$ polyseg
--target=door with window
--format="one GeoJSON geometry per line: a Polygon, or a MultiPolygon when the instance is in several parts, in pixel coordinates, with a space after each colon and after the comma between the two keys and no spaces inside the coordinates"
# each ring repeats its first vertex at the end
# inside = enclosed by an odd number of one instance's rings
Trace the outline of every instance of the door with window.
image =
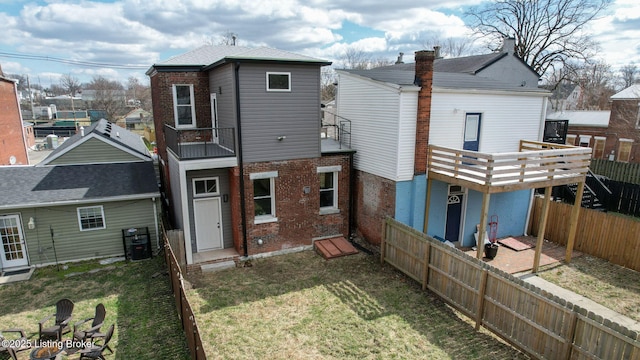
{"type": "Polygon", "coordinates": [[[461,186],[450,185],[449,188],[447,200],[446,225],[445,234],[445,239],[452,242],[458,241],[460,236],[460,232],[463,206],[464,190],[461,186]]]}
{"type": "Polygon", "coordinates": [[[479,140],[481,124],[481,113],[467,113],[465,119],[465,123],[463,145],[463,150],[475,151],[479,151],[479,140]]]}
{"type": "Polygon", "coordinates": [[[223,249],[223,237],[222,216],[220,196],[219,181],[219,177],[210,177],[206,178],[199,178],[193,179],[193,202],[194,222],[197,250],[198,252],[212,250],[223,249]]]}
{"type": "Polygon", "coordinates": [[[8,215],[4,216],[0,216],[0,239],[2,243],[0,250],[2,269],[24,266],[28,266],[28,261],[25,242],[20,221],[20,217],[17,215],[8,215]]]}
{"type": "Polygon", "coordinates": [[[217,106],[217,97],[216,93],[211,93],[210,96],[211,107],[212,119],[212,143],[217,144],[219,143],[218,123],[217,106]]]}

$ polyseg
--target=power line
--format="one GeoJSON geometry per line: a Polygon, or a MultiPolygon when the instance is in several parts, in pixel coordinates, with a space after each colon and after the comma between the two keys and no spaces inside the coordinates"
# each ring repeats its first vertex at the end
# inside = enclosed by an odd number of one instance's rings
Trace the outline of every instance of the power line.
{"type": "Polygon", "coordinates": [[[48,61],[55,62],[72,65],[90,67],[97,67],[119,69],[146,69],[150,66],[146,65],[128,65],[105,63],[85,61],[76,60],[72,60],[47,56],[26,54],[12,53],[0,51],[0,57],[23,59],[29,60],[48,61]]]}

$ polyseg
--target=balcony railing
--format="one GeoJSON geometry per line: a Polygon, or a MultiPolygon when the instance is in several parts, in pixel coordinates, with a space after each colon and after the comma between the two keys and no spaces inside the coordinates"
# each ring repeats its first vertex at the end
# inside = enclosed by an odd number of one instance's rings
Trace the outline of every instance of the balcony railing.
{"type": "Polygon", "coordinates": [[[428,151],[429,177],[436,179],[448,181],[453,179],[457,183],[479,191],[494,192],[560,185],[584,180],[587,172],[592,150],[588,148],[540,142],[521,140],[519,152],[497,153],[493,154],[476,152],[430,145],[428,151]]]}
{"type": "Polygon", "coordinates": [[[217,158],[228,157],[235,157],[235,128],[206,128],[184,129],[177,129],[169,125],[165,124],[164,131],[166,146],[181,160],[190,159],[217,158]]]}

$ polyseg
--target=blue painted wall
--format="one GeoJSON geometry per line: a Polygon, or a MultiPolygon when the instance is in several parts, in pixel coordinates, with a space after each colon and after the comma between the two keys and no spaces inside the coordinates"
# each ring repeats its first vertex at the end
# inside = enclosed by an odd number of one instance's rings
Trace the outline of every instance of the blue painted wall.
{"type": "Polygon", "coordinates": [[[423,231],[423,226],[425,210],[426,188],[426,175],[418,175],[411,181],[404,181],[396,183],[395,219],[420,231],[423,231]]]}
{"type": "MultiPolygon", "coordinates": [[[[491,194],[489,208],[489,216],[498,215],[498,227],[497,238],[509,236],[519,236],[523,234],[530,200],[531,190],[521,190],[521,191],[491,194]]],[[[446,222],[447,196],[448,188],[446,183],[434,180],[432,187],[429,221],[428,234],[432,236],[436,235],[444,237],[446,222]]],[[[473,235],[480,220],[482,201],[482,193],[470,189],[466,195],[467,206],[466,211],[463,215],[464,219],[463,230],[463,241],[462,246],[475,246],[475,240],[473,235]]]]}

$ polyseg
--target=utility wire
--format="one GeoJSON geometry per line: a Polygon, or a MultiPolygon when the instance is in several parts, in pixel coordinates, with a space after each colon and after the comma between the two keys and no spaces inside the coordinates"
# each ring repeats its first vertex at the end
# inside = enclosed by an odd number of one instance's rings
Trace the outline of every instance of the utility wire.
{"type": "Polygon", "coordinates": [[[80,66],[91,67],[113,68],[116,69],[146,69],[150,66],[146,65],[126,65],[106,63],[84,61],[76,60],[72,60],[53,57],[40,55],[22,54],[16,53],[12,53],[0,51],[0,57],[23,59],[31,60],[48,61],[61,63],[80,66]]]}

